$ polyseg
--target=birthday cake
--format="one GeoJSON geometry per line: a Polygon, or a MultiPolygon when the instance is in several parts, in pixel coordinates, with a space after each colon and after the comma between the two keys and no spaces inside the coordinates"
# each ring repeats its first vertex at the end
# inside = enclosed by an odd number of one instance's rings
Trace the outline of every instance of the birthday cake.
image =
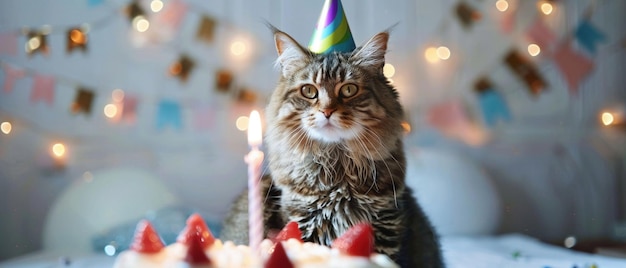
{"type": "Polygon", "coordinates": [[[400,267],[385,255],[373,252],[374,245],[373,232],[370,224],[357,224],[335,240],[331,247],[302,241],[298,224],[294,222],[289,223],[272,239],[263,240],[256,251],[245,245],[236,245],[230,241],[222,241],[214,237],[204,221],[197,213],[187,219],[186,226],[179,234],[175,243],[168,245],[164,245],[161,239],[149,221],[143,220],[138,223],[132,244],[129,249],[120,253],[115,260],[113,268],[148,267],[286,267],[400,267]]]}

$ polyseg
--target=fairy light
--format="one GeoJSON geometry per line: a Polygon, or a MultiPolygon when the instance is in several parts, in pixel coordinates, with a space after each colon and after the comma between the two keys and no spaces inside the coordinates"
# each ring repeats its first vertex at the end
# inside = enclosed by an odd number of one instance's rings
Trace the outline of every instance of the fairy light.
{"type": "Polygon", "coordinates": [[[157,12],[161,11],[164,5],[162,1],[160,0],[153,0],[152,2],[151,0],[150,6],[151,10],[156,13],[157,12]]]}
{"type": "Polygon", "coordinates": [[[109,118],[113,118],[117,115],[118,111],[118,109],[116,105],[111,103],[106,105],[105,104],[104,111],[104,115],[109,118]]]}
{"type": "Polygon", "coordinates": [[[246,44],[242,41],[238,40],[236,41],[235,41],[231,44],[230,49],[231,53],[236,56],[242,56],[246,52],[247,48],[246,44]]]}
{"type": "Polygon", "coordinates": [[[569,236],[565,238],[564,242],[564,246],[567,248],[571,248],[575,246],[577,242],[577,241],[576,237],[572,236],[569,236]]]}
{"type": "Polygon", "coordinates": [[[55,143],[52,147],[52,152],[55,157],[60,158],[64,156],[66,152],[66,148],[64,144],[62,143],[55,143]]]}
{"type": "Polygon", "coordinates": [[[540,10],[546,15],[548,15],[552,13],[554,8],[552,4],[550,2],[544,1],[540,3],[540,10]]]}
{"type": "Polygon", "coordinates": [[[437,48],[433,47],[429,47],[425,50],[424,55],[426,60],[430,63],[435,63],[439,61],[440,59],[437,54],[437,48]]]}
{"type": "Polygon", "coordinates": [[[395,72],[395,68],[392,64],[386,63],[383,67],[383,73],[385,77],[390,78],[394,76],[395,72]]]}
{"type": "Polygon", "coordinates": [[[139,15],[141,16],[138,16],[134,17],[132,23],[135,29],[139,32],[144,32],[148,30],[150,26],[150,24],[148,20],[143,16],[139,15]]]}
{"type": "Polygon", "coordinates": [[[495,2],[496,9],[497,9],[501,12],[503,12],[507,10],[509,6],[508,2],[505,0],[499,0],[495,2]]]}
{"type": "Polygon", "coordinates": [[[442,46],[441,46],[436,49],[436,51],[437,57],[440,59],[445,60],[449,59],[451,55],[451,53],[448,47],[442,46]]]}
{"type": "Polygon", "coordinates": [[[241,131],[245,131],[248,129],[249,117],[245,116],[241,116],[236,119],[236,125],[237,129],[241,131]]]}
{"type": "Polygon", "coordinates": [[[33,51],[39,48],[41,44],[41,41],[39,36],[34,36],[27,41],[26,46],[26,51],[33,51]]]}
{"type": "Polygon", "coordinates": [[[541,50],[540,47],[536,44],[529,44],[527,48],[529,55],[533,56],[534,57],[540,54],[541,50]]]}
{"type": "Polygon", "coordinates": [[[3,133],[7,135],[10,134],[10,133],[12,129],[12,124],[10,122],[6,121],[0,124],[0,129],[2,132],[3,133]]]}
{"type": "Polygon", "coordinates": [[[114,89],[112,93],[112,97],[113,101],[118,102],[119,102],[123,101],[125,93],[124,92],[122,89],[114,89]]]}
{"type": "Polygon", "coordinates": [[[607,112],[603,112],[601,116],[601,120],[602,122],[605,126],[609,126],[609,125],[613,124],[615,119],[612,113],[607,112]]]}

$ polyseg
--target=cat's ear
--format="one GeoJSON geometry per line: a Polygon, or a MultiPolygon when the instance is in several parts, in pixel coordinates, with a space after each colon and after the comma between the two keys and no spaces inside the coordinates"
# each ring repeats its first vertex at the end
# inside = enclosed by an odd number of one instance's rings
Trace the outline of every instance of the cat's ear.
{"type": "Polygon", "coordinates": [[[369,68],[382,68],[385,62],[385,56],[387,49],[387,45],[389,37],[389,32],[385,31],[377,34],[374,36],[366,43],[356,51],[352,54],[351,59],[355,60],[355,63],[364,67],[369,68]]]}
{"type": "Polygon", "coordinates": [[[279,66],[282,72],[283,76],[287,76],[291,74],[296,70],[304,66],[306,63],[310,53],[287,34],[281,31],[275,30],[274,35],[275,44],[278,55],[276,65],[279,66]]]}

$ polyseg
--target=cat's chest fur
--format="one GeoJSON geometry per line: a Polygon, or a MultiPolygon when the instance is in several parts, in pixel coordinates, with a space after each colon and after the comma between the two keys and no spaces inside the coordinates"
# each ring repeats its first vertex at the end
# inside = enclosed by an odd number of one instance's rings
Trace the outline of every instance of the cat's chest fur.
{"type": "MultiPolygon", "coordinates": [[[[315,151],[300,155],[299,160],[284,156],[280,158],[284,165],[282,171],[274,175],[275,182],[282,192],[280,201],[282,216],[290,221],[299,222],[305,240],[330,245],[332,241],[346,231],[350,226],[363,221],[371,222],[382,210],[396,209],[393,190],[386,184],[379,183],[382,178],[376,161],[362,156],[355,156],[348,150],[344,148],[326,148],[326,150],[315,151]]],[[[381,173],[385,176],[394,176],[390,174],[381,173]]]]}

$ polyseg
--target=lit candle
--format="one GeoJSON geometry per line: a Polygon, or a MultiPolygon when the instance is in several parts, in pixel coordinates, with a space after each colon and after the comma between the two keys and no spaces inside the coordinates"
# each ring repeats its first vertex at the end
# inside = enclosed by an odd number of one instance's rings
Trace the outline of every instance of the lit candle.
{"type": "Polygon", "coordinates": [[[263,206],[261,196],[260,184],[262,163],[264,156],[263,152],[259,150],[259,148],[262,142],[262,132],[260,116],[256,110],[253,110],[250,115],[248,126],[248,143],[251,148],[251,150],[244,159],[248,166],[248,199],[249,221],[249,246],[253,251],[257,251],[260,244],[263,239],[264,226],[263,219],[263,206]]]}

